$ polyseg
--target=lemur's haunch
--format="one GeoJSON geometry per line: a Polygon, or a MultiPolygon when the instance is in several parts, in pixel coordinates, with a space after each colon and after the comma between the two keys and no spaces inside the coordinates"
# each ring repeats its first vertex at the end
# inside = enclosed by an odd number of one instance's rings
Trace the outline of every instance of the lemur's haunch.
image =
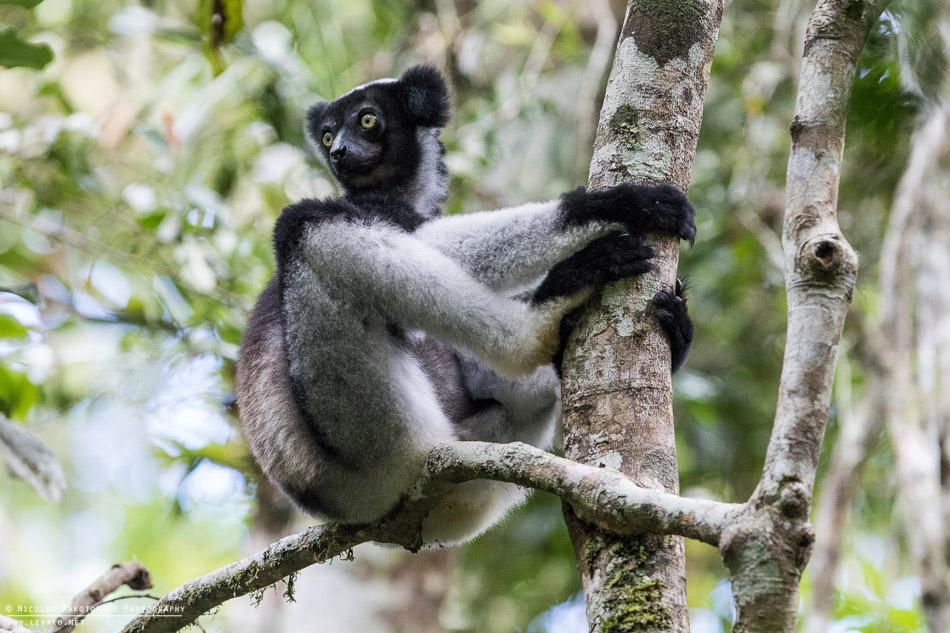
{"type": "MultiPolygon", "coordinates": [[[[357,88],[330,103],[317,103],[308,113],[306,129],[344,191],[339,199],[301,201],[285,209],[274,227],[277,272],[259,298],[245,333],[238,368],[237,395],[247,439],[265,474],[308,513],[344,522],[370,522],[390,511],[421,473],[430,447],[452,440],[519,441],[547,449],[551,445],[560,407],[559,379],[552,359],[559,358],[565,330],[561,320],[606,283],[649,271],[652,251],[639,240],[647,232],[695,239],[694,210],[676,188],[623,185],[599,192],[573,191],[554,201],[452,217],[440,217],[440,206],[447,198],[448,176],[438,131],[449,119],[447,88],[437,70],[416,66],[397,79],[375,81],[357,88]]],[[[489,528],[526,496],[520,486],[488,481],[472,481],[458,486],[426,519],[422,531],[425,544],[461,542],[489,528]]],[[[671,342],[673,368],[679,367],[688,352],[693,332],[680,286],[655,296],[656,312],[671,342]]]]}

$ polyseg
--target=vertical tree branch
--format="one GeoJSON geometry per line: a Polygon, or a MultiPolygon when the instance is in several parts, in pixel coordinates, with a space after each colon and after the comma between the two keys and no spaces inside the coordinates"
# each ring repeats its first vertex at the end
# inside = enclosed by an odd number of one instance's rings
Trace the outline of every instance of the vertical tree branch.
{"type": "Polygon", "coordinates": [[[783,239],[788,316],[787,338],[775,420],[762,478],[747,507],[745,517],[724,533],[719,546],[731,574],[737,610],[736,632],[794,632],[800,578],[814,539],[808,520],[816,468],[824,434],[839,343],[857,272],[857,256],[839,231],[836,208],[849,98],[858,60],[871,25],[877,21],[884,3],[873,0],[819,0],[807,28],[794,122],[791,127],[792,145],[787,173],[786,206],[783,239]]]}
{"type": "Polygon", "coordinates": [[[924,613],[930,630],[939,633],[950,631],[950,588],[947,583],[945,547],[947,534],[942,507],[940,398],[936,390],[940,324],[949,318],[942,303],[946,281],[946,260],[947,202],[933,191],[940,179],[939,165],[950,152],[948,129],[950,111],[945,104],[931,103],[924,108],[925,114],[913,137],[911,158],[897,190],[881,264],[882,275],[881,304],[883,319],[885,374],[888,395],[886,410],[887,422],[895,453],[900,494],[906,514],[912,522],[909,542],[919,567],[924,613]],[[916,322],[917,378],[912,363],[915,346],[915,290],[917,301],[916,322]]]}
{"type": "Polygon", "coordinates": [[[811,608],[807,610],[808,617],[802,629],[807,633],[825,633],[833,611],[835,579],[842,550],[842,541],[850,508],[854,504],[863,462],[876,442],[884,426],[884,417],[880,411],[883,405],[880,398],[881,388],[880,380],[870,381],[858,410],[841,417],[841,429],[835,448],[830,469],[822,484],[822,492],[816,512],[816,542],[809,566],[809,572],[813,580],[811,608]]]}
{"type": "MultiPolygon", "coordinates": [[[[678,470],[673,429],[669,347],[649,309],[648,300],[661,288],[674,284],[679,249],[675,239],[652,240],[656,253],[652,274],[606,289],[599,306],[589,310],[571,340],[564,363],[563,402],[566,453],[569,458],[584,463],[617,469],[635,478],[642,486],[678,492],[678,470]]],[[[722,0],[629,0],[597,130],[589,181],[590,188],[600,189],[628,181],[653,184],[668,183],[687,189],[697,142],[714,47],[722,14],[722,0]]],[[[579,564],[586,597],[590,631],[666,630],[687,632],[684,546],[681,538],[650,535],[634,538],[611,537],[582,522],[565,506],[565,516],[579,564]]]]}

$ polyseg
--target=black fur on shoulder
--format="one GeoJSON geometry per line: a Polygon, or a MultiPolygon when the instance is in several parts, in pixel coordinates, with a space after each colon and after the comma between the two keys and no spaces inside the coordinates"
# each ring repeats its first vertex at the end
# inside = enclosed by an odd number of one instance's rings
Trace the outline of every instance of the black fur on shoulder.
{"type": "Polygon", "coordinates": [[[616,232],[592,241],[583,249],[553,266],[532,297],[532,303],[537,305],[556,298],[573,295],[587,288],[599,288],[611,282],[648,272],[652,268],[648,260],[654,256],[654,251],[632,235],[616,232]]]}
{"type": "Polygon", "coordinates": [[[628,231],[635,235],[658,233],[676,236],[693,244],[696,233],[694,217],[695,211],[682,192],[675,187],[665,185],[657,186],[635,185],[627,183],[610,188],[588,192],[583,186],[562,195],[562,207],[565,226],[576,226],[599,220],[623,224],[628,231]]]}
{"type": "Polygon", "coordinates": [[[383,220],[407,232],[412,232],[431,218],[423,215],[403,202],[381,193],[373,192],[359,192],[349,196],[347,200],[358,207],[361,216],[368,220],[372,219],[383,220]]]}
{"type": "Polygon", "coordinates": [[[686,359],[694,337],[694,327],[687,311],[687,303],[685,295],[685,284],[678,278],[673,288],[660,290],[654,297],[653,301],[657,317],[670,342],[671,354],[671,368],[673,372],[677,371],[686,359]]]}
{"type": "Polygon", "coordinates": [[[300,240],[303,236],[308,225],[330,221],[352,221],[360,218],[359,209],[341,200],[332,199],[324,200],[305,199],[284,208],[274,227],[273,236],[273,245],[278,269],[283,268],[296,250],[300,240]]]}
{"type": "Polygon", "coordinates": [[[355,194],[347,199],[331,199],[323,200],[305,199],[284,208],[274,227],[273,234],[273,245],[278,268],[283,268],[294,253],[308,225],[332,221],[383,221],[407,232],[411,232],[423,224],[428,219],[406,204],[383,195],[372,193],[355,194]]]}
{"type": "Polygon", "coordinates": [[[409,68],[402,76],[399,82],[404,94],[406,108],[416,124],[425,127],[444,127],[450,119],[450,105],[447,87],[441,74],[434,67],[420,65],[409,68]]]}

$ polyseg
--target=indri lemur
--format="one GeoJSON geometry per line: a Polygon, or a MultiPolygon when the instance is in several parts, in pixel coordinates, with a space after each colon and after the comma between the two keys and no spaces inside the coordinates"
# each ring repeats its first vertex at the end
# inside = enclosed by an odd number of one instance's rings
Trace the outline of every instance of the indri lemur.
{"type": "MultiPolygon", "coordinates": [[[[695,239],[694,210],[676,188],[624,185],[592,193],[579,188],[554,201],[451,217],[439,217],[449,182],[439,130],[449,119],[448,91],[439,73],[430,67],[413,67],[400,78],[367,83],[329,103],[316,103],[307,114],[307,131],[344,191],[339,199],[301,201],[284,209],[273,230],[277,272],[259,298],[246,331],[238,366],[237,397],[250,447],[266,475],[308,513],[345,522],[371,522],[390,510],[422,472],[427,453],[434,444],[456,440],[519,441],[543,448],[551,446],[560,408],[559,378],[553,362],[569,329],[561,320],[606,283],[649,271],[652,252],[639,237],[648,232],[695,239]]],[[[472,481],[458,486],[427,518],[422,528],[425,544],[466,541],[496,522],[526,495],[519,486],[489,481],[472,481]]],[[[694,334],[680,286],[655,296],[656,313],[671,343],[673,369],[684,360],[694,334]]]]}

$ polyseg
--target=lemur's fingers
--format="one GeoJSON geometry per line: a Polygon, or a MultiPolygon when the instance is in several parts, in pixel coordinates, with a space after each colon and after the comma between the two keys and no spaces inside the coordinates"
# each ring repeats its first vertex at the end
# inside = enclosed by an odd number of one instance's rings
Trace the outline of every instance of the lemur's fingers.
{"type": "Polygon", "coordinates": [[[648,272],[651,268],[649,261],[654,255],[653,249],[643,244],[639,239],[628,234],[612,233],[592,241],[585,248],[555,265],[549,272],[532,297],[532,302],[536,305],[555,299],[575,295],[587,289],[597,289],[611,282],[648,272]]]}
{"type": "Polygon", "coordinates": [[[623,184],[614,187],[589,193],[582,187],[561,196],[567,226],[578,225],[597,220],[622,224],[635,235],[653,232],[673,235],[693,243],[696,235],[695,210],[680,190],[671,186],[647,186],[623,184]]]}
{"type": "Polygon", "coordinates": [[[673,288],[660,290],[653,298],[656,314],[662,328],[669,339],[671,351],[671,368],[674,373],[685,361],[692,343],[694,334],[694,327],[688,314],[683,282],[677,279],[673,288]]]}

